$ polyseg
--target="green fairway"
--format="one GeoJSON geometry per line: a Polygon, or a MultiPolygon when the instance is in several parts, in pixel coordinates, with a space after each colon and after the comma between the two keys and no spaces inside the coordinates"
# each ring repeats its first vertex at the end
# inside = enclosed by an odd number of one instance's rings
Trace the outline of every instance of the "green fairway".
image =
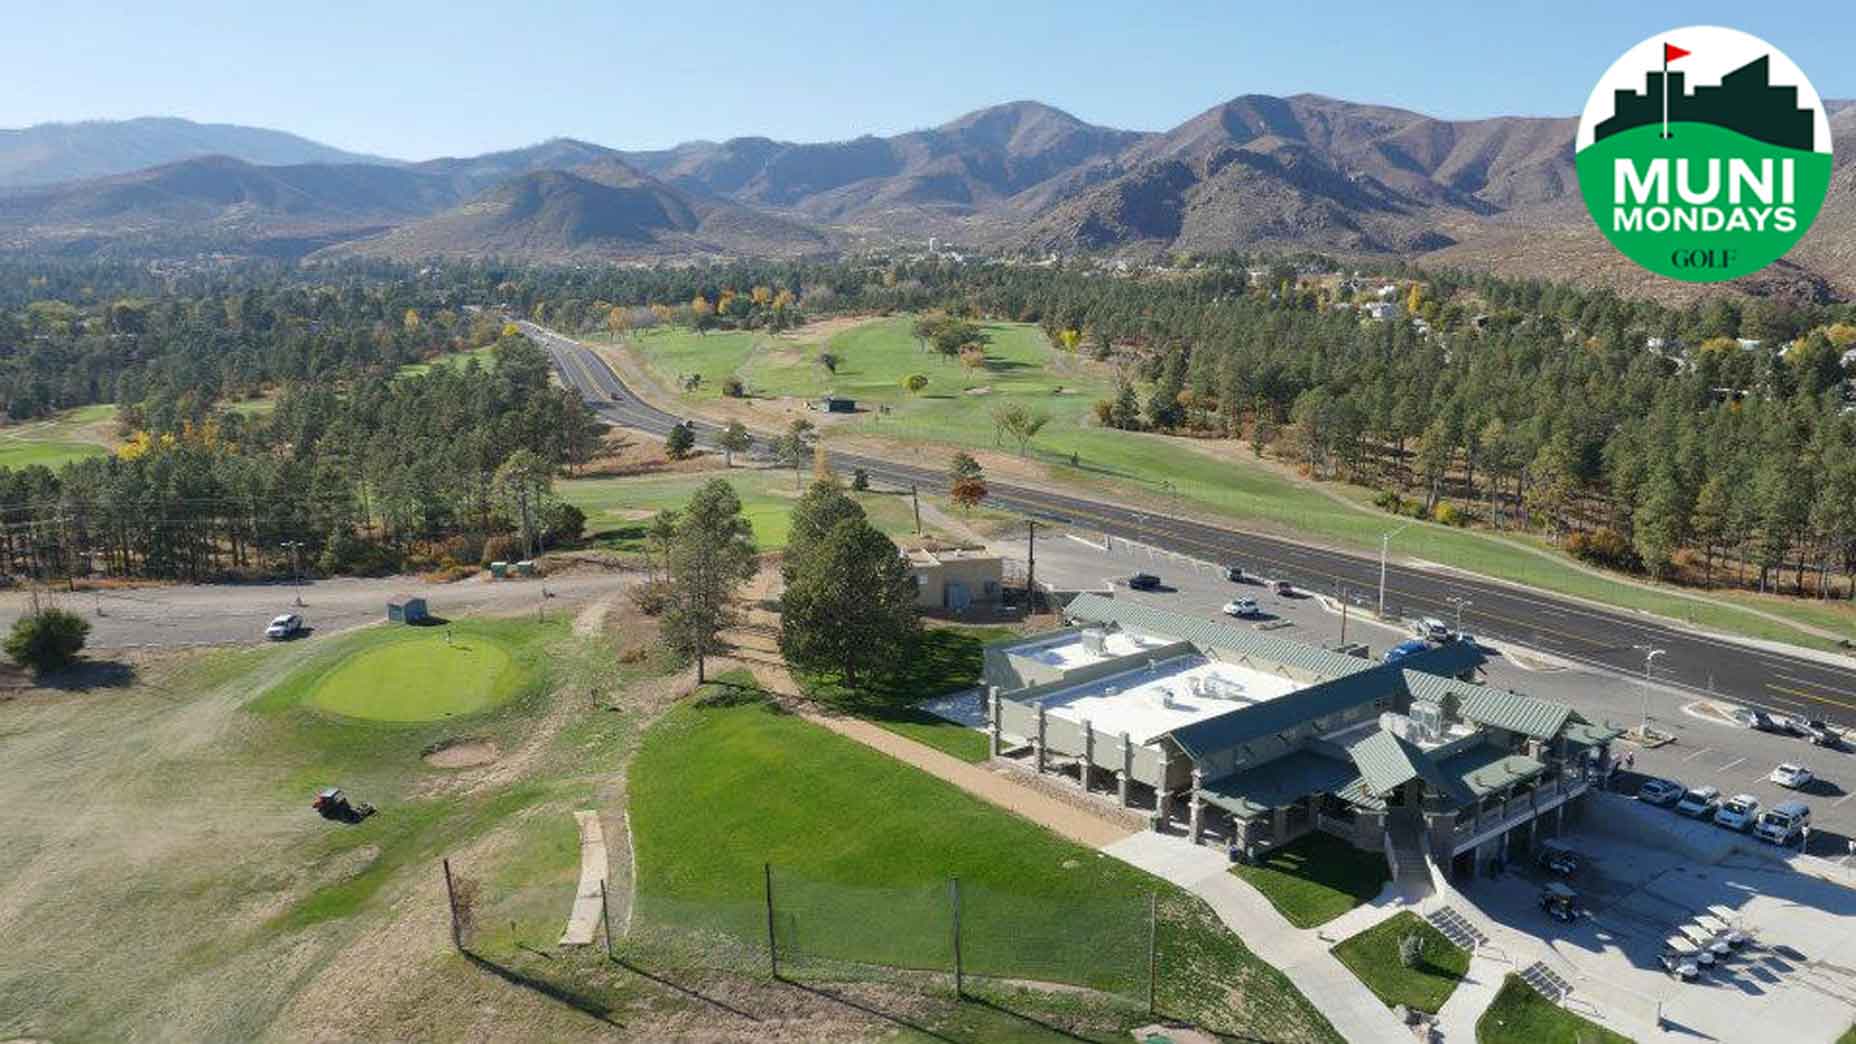
{"type": "MultiPolygon", "coordinates": [[[[861,407],[889,406],[887,415],[870,408],[826,428],[826,439],[852,434],[904,442],[1016,451],[996,436],[991,416],[994,407],[1015,402],[1051,415],[1028,452],[1062,482],[1095,489],[1113,501],[1145,505],[1158,512],[1203,511],[1290,536],[1372,551],[1402,520],[1366,506],[1371,492],[1341,483],[1314,484],[1297,481],[1236,451],[1213,457],[1179,438],[1101,428],[1093,421],[1093,403],[1114,394],[1113,380],[1104,369],[1051,347],[1036,325],[987,322],[986,367],[976,372],[919,348],[910,332],[913,316],[873,320],[834,335],[824,345],[772,340],[745,333],[697,335],[684,331],[652,332],[633,351],[671,387],[678,368],[703,372],[703,387],[686,397],[711,398],[729,372],[743,377],[751,394],[811,397],[829,390],[857,398],[861,407]],[[929,376],[929,387],[912,396],[899,385],[902,377],[916,371],[929,376]],[[822,347],[841,358],[835,376],[816,363],[822,347]]],[[[1719,591],[1705,601],[1609,578],[1583,569],[1538,536],[1487,533],[1427,523],[1407,528],[1390,545],[1394,555],[1449,565],[1528,586],[1649,612],[1724,631],[1830,649],[1835,643],[1746,609],[1750,608],[1856,637],[1856,606],[1719,591]]]]}
{"type": "Polygon", "coordinates": [[[0,429],[0,467],[15,469],[39,465],[55,470],[66,463],[107,454],[109,449],[95,438],[95,426],[114,418],[116,407],[109,404],[99,404],[64,411],[50,418],[0,429]]]}
{"type": "MultiPolygon", "coordinates": [[[[662,376],[667,387],[684,387],[676,378],[688,375],[700,375],[702,379],[695,388],[682,393],[693,399],[713,399],[721,396],[724,378],[739,373],[751,354],[772,342],[771,335],[742,331],[720,331],[700,334],[685,328],[661,327],[636,334],[625,343],[662,376]]],[[[594,343],[615,343],[609,335],[588,337],[594,343]]]]}
{"type": "Polygon", "coordinates": [[[494,344],[466,351],[445,353],[427,361],[404,365],[395,373],[399,378],[422,375],[438,367],[462,369],[474,360],[480,365],[486,368],[493,368],[495,363],[494,344]]]}
{"type": "Polygon", "coordinates": [[[949,968],[948,879],[961,881],[963,958],[969,973],[1079,984],[1138,996],[1145,990],[1146,902],[1159,895],[1159,1005],[1224,1032],[1275,1040],[1335,1039],[1325,1021],[1280,973],[1259,961],[1196,899],[1164,882],[1061,838],[926,774],[755,699],[732,698],[716,685],[702,699],[678,705],[648,732],[630,771],[631,816],[638,866],[635,939],[717,939],[692,960],[711,961],[729,938],[750,961],[766,931],[763,863],[774,866],[777,931],[793,955],[929,969],[949,968]]]}
{"type": "MultiPolygon", "coordinates": [[[[732,470],[622,478],[571,479],[556,483],[557,494],[587,514],[586,532],[597,544],[617,550],[636,551],[645,549],[648,518],[658,510],[683,508],[697,488],[718,477],[732,484],[753,530],[757,547],[763,551],[784,548],[789,534],[791,509],[803,489],[796,489],[792,471],[737,468],[732,470]]],[[[908,497],[899,493],[872,491],[852,494],[863,506],[872,523],[896,540],[914,536],[913,511],[908,497]]],[[[798,479],[802,485],[811,483],[811,472],[803,472],[798,479]]]]}
{"type": "Polygon", "coordinates": [[[1232,872],[1256,888],[1296,927],[1307,928],[1323,924],[1376,897],[1390,876],[1384,853],[1361,851],[1346,842],[1316,830],[1288,844],[1269,851],[1258,864],[1233,867],[1232,872]]]}
{"type": "Polygon", "coordinates": [[[1402,911],[1335,946],[1332,953],[1358,977],[1362,983],[1390,1007],[1402,1005],[1434,1014],[1442,1007],[1467,971],[1470,954],[1456,947],[1436,929],[1410,911],[1402,911]],[[1415,967],[1406,968],[1400,959],[1399,942],[1404,936],[1414,933],[1424,940],[1424,951],[1415,967]]]}
{"type": "MultiPolygon", "coordinates": [[[[1475,1025],[1477,1044],[1630,1044],[1630,1038],[1609,1030],[1552,1003],[1524,983],[1517,975],[1508,974],[1501,989],[1475,1025]]],[[[1850,1044],[1853,1035],[1845,1033],[1839,1044],[1850,1044]]]]}
{"type": "Polygon", "coordinates": [[[310,698],[319,709],[353,718],[400,722],[426,721],[476,713],[505,700],[521,686],[525,674],[514,666],[508,649],[485,635],[458,635],[449,640],[429,627],[410,637],[371,648],[347,658],[318,682],[310,698]]]}

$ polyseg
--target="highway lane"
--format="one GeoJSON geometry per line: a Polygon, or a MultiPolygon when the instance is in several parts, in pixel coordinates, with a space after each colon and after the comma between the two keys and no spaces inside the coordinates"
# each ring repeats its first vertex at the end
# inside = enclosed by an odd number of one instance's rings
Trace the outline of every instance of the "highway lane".
{"type": "MultiPolygon", "coordinates": [[[[1652,677],[1659,682],[1781,712],[1856,726],[1856,657],[1843,666],[1724,641],[1622,610],[1610,610],[1512,585],[1393,563],[1385,572],[1388,613],[1456,619],[1452,597],[1470,601],[1460,616],[1465,630],[1531,647],[1577,662],[1640,677],[1646,647],[1666,650],[1655,662],[1652,677]]],[[[1365,605],[1376,597],[1380,565],[1372,558],[1179,518],[1164,505],[1112,504],[1066,494],[988,481],[990,506],[1120,539],[1136,540],[1205,559],[1241,565],[1246,570],[1365,605]]],[[[608,422],[661,435],[681,420],[640,400],[598,355],[577,342],[530,323],[520,323],[524,332],[549,352],[560,374],[608,422]]],[[[834,452],[834,463],[865,469],[873,481],[945,491],[949,480],[940,469],[834,452]]],[[[700,442],[711,442],[715,426],[692,420],[700,442]]],[[[765,433],[756,433],[757,449],[764,451],[765,433]]]]}

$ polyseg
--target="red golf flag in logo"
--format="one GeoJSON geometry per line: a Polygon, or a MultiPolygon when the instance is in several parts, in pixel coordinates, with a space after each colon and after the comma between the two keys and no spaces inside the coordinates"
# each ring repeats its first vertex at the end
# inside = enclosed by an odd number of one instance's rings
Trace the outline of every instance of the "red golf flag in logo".
{"type": "Polygon", "coordinates": [[[1665,42],[1663,60],[1665,64],[1672,61],[1688,56],[1691,52],[1687,50],[1665,42]]]}

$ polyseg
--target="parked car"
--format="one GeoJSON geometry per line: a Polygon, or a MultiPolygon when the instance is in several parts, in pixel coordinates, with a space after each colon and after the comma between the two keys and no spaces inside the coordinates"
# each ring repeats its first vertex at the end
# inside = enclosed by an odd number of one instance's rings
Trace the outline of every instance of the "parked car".
{"type": "Polygon", "coordinates": [[[1711,817],[1720,804],[1720,791],[1711,785],[1687,790],[1675,806],[1675,811],[1681,814],[1698,818],[1711,817]]]}
{"type": "Polygon", "coordinates": [[[1268,585],[1271,591],[1275,594],[1281,596],[1290,596],[1294,594],[1294,588],[1287,580],[1275,580],[1268,585]]]}
{"type": "Polygon", "coordinates": [[[1246,597],[1231,600],[1223,606],[1223,612],[1227,615],[1237,617],[1253,617],[1259,615],[1260,611],[1259,605],[1254,599],[1246,597]]]}
{"type": "Polygon", "coordinates": [[[1652,778],[1645,781],[1639,789],[1637,796],[1640,801],[1659,807],[1667,807],[1673,805],[1683,797],[1686,789],[1679,783],[1668,779],[1652,778]]]}
{"type": "Polygon", "coordinates": [[[295,636],[302,631],[304,624],[302,617],[296,614],[284,614],[275,617],[266,628],[264,633],[266,638],[272,640],[284,640],[295,636]]]}
{"type": "Polygon", "coordinates": [[[1753,708],[1742,708],[1734,713],[1735,720],[1744,727],[1759,731],[1775,733],[1785,733],[1789,731],[1784,719],[1753,708]]]}
{"type": "Polygon", "coordinates": [[[1225,575],[1226,579],[1232,582],[1247,582],[1248,578],[1243,569],[1238,565],[1233,564],[1225,566],[1225,575]]]}
{"type": "Polygon", "coordinates": [[[1763,813],[1759,816],[1753,831],[1755,836],[1775,844],[1785,845],[1793,841],[1811,822],[1811,812],[1808,805],[1797,801],[1786,801],[1763,813]]]}
{"type": "Polygon", "coordinates": [[[1780,763],[1769,775],[1769,780],[1777,785],[1791,789],[1797,789],[1810,784],[1814,779],[1814,775],[1810,769],[1802,765],[1794,763],[1780,763]]]}
{"type": "Polygon", "coordinates": [[[1415,622],[1414,631],[1419,637],[1429,641],[1441,643],[1449,641],[1452,637],[1451,632],[1447,625],[1439,619],[1427,617],[1415,622]]]}
{"type": "Polygon", "coordinates": [[[1806,738],[1812,745],[1835,749],[1842,745],[1842,738],[1839,732],[1823,720],[1811,719],[1803,723],[1806,738]]]}
{"type": "Polygon", "coordinates": [[[1136,590],[1153,590],[1161,587],[1161,579],[1156,575],[1143,572],[1138,572],[1129,577],[1127,583],[1130,588],[1136,590]]]}
{"type": "Polygon", "coordinates": [[[1734,796],[1726,801],[1715,813],[1713,819],[1716,824],[1735,831],[1746,831],[1752,826],[1760,811],[1760,802],[1756,796],[1743,793],[1734,796]]]}
{"type": "Polygon", "coordinates": [[[1406,658],[1417,653],[1426,651],[1429,647],[1428,643],[1421,640],[1409,640],[1398,644],[1387,650],[1383,657],[1382,662],[1389,664],[1406,658]]]}

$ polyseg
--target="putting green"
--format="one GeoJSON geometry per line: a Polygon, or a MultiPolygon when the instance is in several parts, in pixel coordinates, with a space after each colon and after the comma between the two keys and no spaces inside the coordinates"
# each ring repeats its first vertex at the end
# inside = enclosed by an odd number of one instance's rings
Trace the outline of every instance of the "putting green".
{"type": "Polygon", "coordinates": [[[480,712],[507,699],[519,689],[523,672],[512,660],[508,647],[478,634],[456,635],[449,644],[441,634],[404,639],[365,649],[343,660],[316,684],[310,699],[319,709],[349,717],[394,722],[428,721],[480,712]]]}

